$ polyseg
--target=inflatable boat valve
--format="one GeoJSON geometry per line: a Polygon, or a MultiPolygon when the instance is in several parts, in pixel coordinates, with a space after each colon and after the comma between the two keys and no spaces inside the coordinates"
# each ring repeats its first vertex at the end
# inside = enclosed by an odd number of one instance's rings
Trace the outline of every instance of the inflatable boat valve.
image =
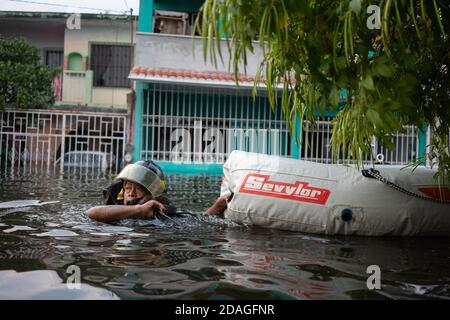
{"type": "Polygon", "coordinates": [[[352,210],[349,208],[345,208],[347,209],[343,209],[341,213],[341,218],[344,222],[348,222],[351,221],[352,217],[352,210]]]}

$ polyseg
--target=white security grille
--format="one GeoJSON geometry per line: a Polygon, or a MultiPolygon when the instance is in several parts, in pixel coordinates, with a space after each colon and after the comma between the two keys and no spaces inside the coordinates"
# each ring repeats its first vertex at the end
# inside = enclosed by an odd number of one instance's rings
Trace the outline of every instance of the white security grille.
{"type": "MultiPolygon", "coordinates": [[[[306,123],[307,127],[303,134],[300,155],[301,159],[315,162],[328,163],[333,163],[333,155],[331,143],[332,130],[331,117],[324,117],[317,121],[315,127],[306,123]]],[[[372,156],[374,160],[386,164],[399,165],[408,163],[417,159],[419,152],[418,131],[416,127],[412,126],[404,126],[405,132],[396,134],[393,138],[394,150],[390,150],[385,147],[373,139],[372,144],[372,156]]],[[[338,161],[342,161],[342,157],[337,156],[338,161]]],[[[366,159],[366,163],[370,163],[370,159],[366,159]]]]}
{"type": "Polygon", "coordinates": [[[326,163],[333,163],[333,155],[331,145],[331,135],[332,129],[331,122],[331,118],[327,117],[316,121],[316,126],[314,127],[307,122],[302,135],[300,150],[300,158],[303,160],[326,163]]]}
{"type": "Polygon", "coordinates": [[[290,140],[287,126],[283,118],[280,108],[272,111],[266,97],[260,96],[254,99],[249,90],[183,86],[179,85],[152,84],[149,90],[144,91],[143,99],[144,103],[142,123],[142,143],[141,158],[162,161],[201,163],[224,163],[232,150],[240,150],[286,156],[290,156],[290,140]]]}
{"type": "Polygon", "coordinates": [[[78,169],[101,170],[102,172],[119,170],[123,159],[124,153],[126,126],[125,116],[114,114],[81,114],[51,111],[37,111],[33,110],[21,111],[8,110],[1,113],[0,132],[0,171],[4,172],[9,169],[19,169],[25,171],[36,171],[44,169],[49,171],[78,169]]]}
{"type": "Polygon", "coordinates": [[[374,152],[375,158],[384,159],[383,164],[406,164],[417,159],[419,155],[418,128],[411,126],[404,126],[405,132],[401,133],[397,133],[393,138],[393,143],[395,146],[394,150],[390,150],[380,144],[374,139],[372,145],[374,152]]]}
{"type": "MultiPolygon", "coordinates": [[[[426,146],[426,151],[425,149],[426,156],[426,160],[425,162],[427,167],[434,168],[439,166],[439,157],[433,157],[432,153],[432,146],[431,144],[434,137],[434,130],[429,126],[427,127],[426,146]]],[[[444,156],[449,156],[450,154],[450,129],[447,138],[447,146],[442,151],[444,152],[444,156]]],[[[439,125],[439,120],[436,120],[436,125],[440,126],[439,125]]]]}

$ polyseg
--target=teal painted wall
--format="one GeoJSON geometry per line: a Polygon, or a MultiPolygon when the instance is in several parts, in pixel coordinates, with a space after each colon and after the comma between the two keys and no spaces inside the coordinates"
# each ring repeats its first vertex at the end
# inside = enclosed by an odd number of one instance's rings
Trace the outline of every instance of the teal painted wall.
{"type": "MultiPolygon", "coordinates": [[[[160,1],[156,0],[154,2],[154,9],[157,10],[167,10],[171,11],[190,12],[190,13],[199,11],[199,9],[204,2],[204,0],[188,0],[190,1],[182,0],[164,0],[160,1]]],[[[145,0],[141,0],[141,3],[146,2],[145,0]]]]}
{"type": "Polygon", "coordinates": [[[139,19],[138,30],[140,32],[152,32],[153,22],[153,14],[154,10],[163,10],[185,12],[193,13],[197,12],[205,0],[192,0],[188,1],[180,0],[165,0],[161,1],[155,0],[141,0],[140,3],[139,19]]]}
{"type": "MultiPolygon", "coordinates": [[[[204,1],[202,0],[192,0],[188,1],[180,0],[166,0],[162,1],[152,0],[140,0],[140,4],[138,24],[138,32],[153,32],[153,14],[154,10],[168,10],[186,12],[197,12],[204,1]]],[[[136,85],[136,98],[134,138],[134,145],[133,160],[136,161],[140,159],[140,151],[142,147],[142,114],[143,100],[142,102],[143,90],[149,85],[137,80],[136,85]]]]}
{"type": "Polygon", "coordinates": [[[296,133],[291,135],[291,154],[292,158],[296,159],[300,159],[301,155],[300,150],[301,152],[301,138],[302,140],[301,133],[301,128],[302,130],[300,118],[301,117],[297,116],[292,120],[292,130],[296,133]]]}
{"type": "MultiPolygon", "coordinates": [[[[141,81],[137,81],[135,90],[136,94],[135,116],[134,127],[134,142],[133,157],[133,161],[137,161],[140,160],[140,152],[142,144],[141,142],[142,132],[142,100],[143,90],[147,85],[141,81]]],[[[153,20],[154,0],[140,0],[140,4],[138,24],[138,32],[151,32],[152,30],[153,20]]]]}
{"type": "MultiPolygon", "coordinates": [[[[426,153],[426,149],[427,131],[427,127],[428,126],[424,125],[420,128],[418,135],[419,145],[419,151],[418,158],[421,159],[425,160],[426,153]]],[[[423,165],[426,165],[426,161],[425,162],[424,160],[423,165]]]]}
{"type": "Polygon", "coordinates": [[[223,174],[223,164],[202,164],[182,163],[178,163],[163,161],[156,161],[156,162],[166,174],[223,174]]]}
{"type": "Polygon", "coordinates": [[[141,0],[140,3],[139,13],[138,26],[138,32],[151,32],[152,30],[153,19],[154,1],[152,0],[141,0]]]}
{"type": "Polygon", "coordinates": [[[136,99],[135,112],[134,117],[135,115],[134,130],[134,142],[133,157],[133,161],[137,161],[140,160],[140,151],[142,147],[141,141],[142,133],[142,107],[143,103],[142,98],[143,88],[145,84],[141,81],[137,81],[136,86],[136,99]]]}

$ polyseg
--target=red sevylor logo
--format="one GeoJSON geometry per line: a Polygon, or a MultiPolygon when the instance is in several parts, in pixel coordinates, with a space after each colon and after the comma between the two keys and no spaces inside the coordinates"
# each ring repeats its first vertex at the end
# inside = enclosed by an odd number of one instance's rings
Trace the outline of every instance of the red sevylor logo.
{"type": "Polygon", "coordinates": [[[450,188],[446,187],[441,187],[441,188],[431,186],[433,187],[423,187],[419,188],[419,191],[434,199],[448,201],[450,201],[450,188]]]}
{"type": "Polygon", "coordinates": [[[245,178],[241,186],[240,191],[242,193],[246,193],[293,200],[304,202],[308,202],[323,205],[325,205],[330,194],[330,190],[308,186],[310,183],[298,181],[292,184],[288,183],[269,181],[269,176],[260,174],[250,173],[245,178]]]}

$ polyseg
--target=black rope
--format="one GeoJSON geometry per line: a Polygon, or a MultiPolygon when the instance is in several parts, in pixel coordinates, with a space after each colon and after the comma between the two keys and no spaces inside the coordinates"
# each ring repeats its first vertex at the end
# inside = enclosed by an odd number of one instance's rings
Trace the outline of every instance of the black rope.
{"type": "Polygon", "coordinates": [[[449,204],[450,202],[450,201],[439,199],[432,198],[421,195],[415,193],[405,189],[398,185],[392,182],[391,182],[382,176],[381,175],[377,170],[370,168],[372,169],[366,169],[362,170],[362,172],[363,176],[377,179],[379,181],[398,191],[406,194],[410,196],[416,197],[421,199],[424,200],[432,201],[440,203],[449,204]]]}

